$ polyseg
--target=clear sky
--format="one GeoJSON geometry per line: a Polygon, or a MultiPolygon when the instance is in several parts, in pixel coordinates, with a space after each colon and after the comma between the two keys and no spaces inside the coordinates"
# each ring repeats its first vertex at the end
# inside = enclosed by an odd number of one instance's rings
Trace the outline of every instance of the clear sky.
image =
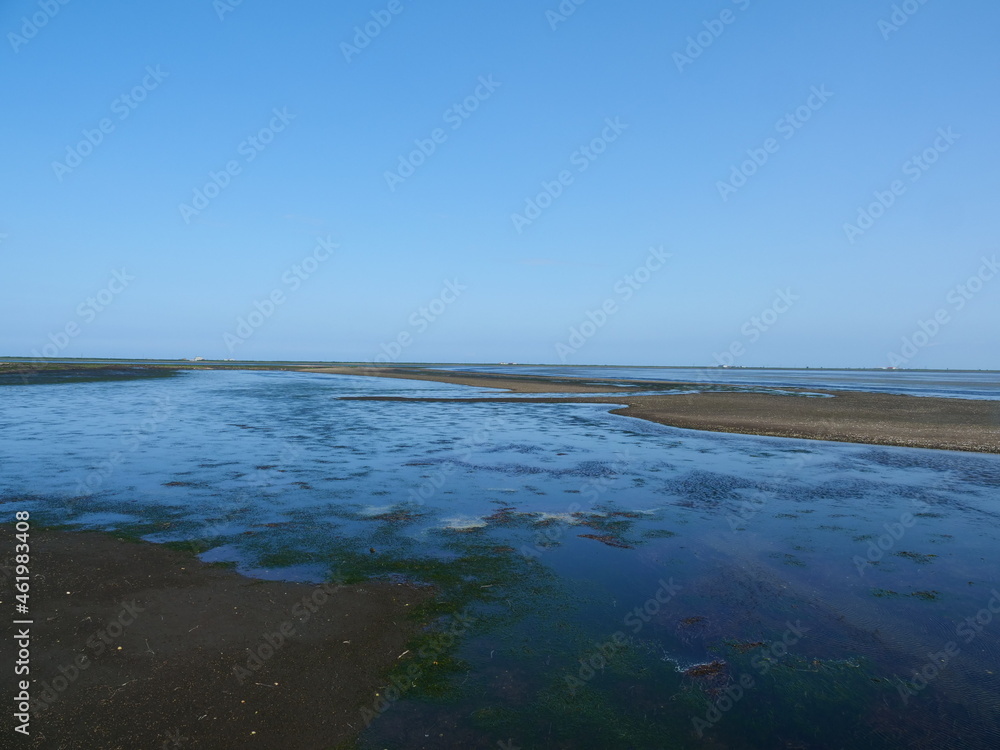
{"type": "Polygon", "coordinates": [[[1000,368],[1000,270],[994,270],[1000,215],[1000,45],[995,44],[1000,7],[989,0],[791,2],[550,0],[267,2],[260,0],[182,0],[166,3],[11,0],[0,4],[0,142],[3,150],[0,204],[0,355],[353,360],[684,365],[1000,368]]]}

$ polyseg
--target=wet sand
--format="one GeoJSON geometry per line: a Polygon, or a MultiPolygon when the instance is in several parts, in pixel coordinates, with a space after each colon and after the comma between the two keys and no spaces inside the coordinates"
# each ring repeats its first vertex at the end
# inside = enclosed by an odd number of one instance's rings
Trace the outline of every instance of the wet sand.
{"type": "MultiPolygon", "coordinates": [[[[225,568],[201,563],[192,555],[155,544],[122,540],[106,533],[32,531],[32,699],[47,701],[45,706],[35,703],[29,740],[17,743],[22,747],[126,749],[172,747],[199,748],[330,748],[355,738],[365,726],[360,707],[368,706],[420,625],[409,614],[433,595],[432,589],[384,582],[347,586],[301,584],[250,579],[225,568]]],[[[13,527],[2,525],[3,539],[13,539],[13,527]]]]}
{"type": "MultiPolygon", "coordinates": [[[[782,388],[793,395],[732,391],[655,395],[512,399],[500,397],[441,399],[357,397],[370,400],[478,402],[585,403],[620,404],[612,412],[676,427],[711,431],[870,444],[994,453],[1000,453],[1000,401],[937,398],[852,391],[828,391],[782,388]],[[810,397],[804,393],[820,393],[830,398],[810,397]]],[[[455,372],[440,376],[436,371],[399,368],[311,368],[312,372],[398,377],[509,390],[516,393],[607,393],[625,390],[590,379],[585,381],[455,372]]],[[[704,388],[705,384],[665,383],[661,381],[628,381],[643,390],[685,387],[704,388]]]]}
{"type": "MultiPolygon", "coordinates": [[[[321,373],[362,376],[385,377],[429,381],[486,388],[495,388],[517,393],[601,393],[619,391],[626,393],[639,388],[627,388],[614,384],[595,386],[593,379],[559,378],[540,376],[512,376],[456,371],[427,370],[418,368],[354,366],[334,367],[304,367],[303,371],[321,373]]],[[[664,386],[661,382],[655,381],[657,385],[664,386]]],[[[636,381],[645,384],[651,381],[636,381]]]]}

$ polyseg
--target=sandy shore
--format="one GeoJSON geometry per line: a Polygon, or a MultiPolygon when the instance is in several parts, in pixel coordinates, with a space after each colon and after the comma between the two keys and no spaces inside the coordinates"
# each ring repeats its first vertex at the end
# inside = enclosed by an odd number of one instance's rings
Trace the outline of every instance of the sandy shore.
{"type": "MultiPolygon", "coordinates": [[[[154,544],[120,540],[104,533],[41,531],[32,532],[32,698],[34,705],[30,738],[19,747],[123,749],[173,747],[208,748],[328,748],[352,739],[365,727],[360,708],[368,706],[420,625],[407,615],[433,595],[430,589],[382,582],[345,587],[252,580],[225,568],[203,564],[191,555],[154,544]]],[[[4,539],[14,538],[11,525],[0,526],[4,539]]]]}
{"type": "MultiPolygon", "coordinates": [[[[822,393],[830,398],[733,391],[664,395],[531,398],[531,403],[586,402],[621,405],[612,412],[681,428],[736,433],[859,443],[993,453],[1000,453],[1000,401],[922,397],[854,391],[819,391],[810,389],[807,393],[822,393]]],[[[502,389],[517,393],[607,393],[624,390],[589,379],[585,382],[562,379],[450,372],[440,376],[437,371],[396,368],[315,368],[310,371],[416,379],[502,389]]],[[[630,381],[643,390],[673,388],[683,385],[698,388],[705,384],[667,384],[660,381],[630,381]]],[[[526,399],[491,398],[421,399],[390,399],[416,401],[494,402],[507,400],[525,403],[526,399]]],[[[803,393],[807,391],[788,388],[789,393],[803,393]]]]}

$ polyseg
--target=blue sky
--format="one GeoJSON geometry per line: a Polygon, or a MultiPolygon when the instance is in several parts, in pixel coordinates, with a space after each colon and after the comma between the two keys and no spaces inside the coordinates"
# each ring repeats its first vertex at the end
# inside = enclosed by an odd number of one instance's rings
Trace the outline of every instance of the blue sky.
{"type": "Polygon", "coordinates": [[[747,366],[888,366],[959,368],[999,368],[1000,275],[990,263],[998,248],[1000,48],[994,43],[1000,8],[986,0],[808,3],[715,0],[683,3],[513,0],[464,3],[183,0],[172,3],[15,1],[0,4],[3,174],[0,208],[0,355],[351,360],[708,365],[724,361],[747,366]]]}

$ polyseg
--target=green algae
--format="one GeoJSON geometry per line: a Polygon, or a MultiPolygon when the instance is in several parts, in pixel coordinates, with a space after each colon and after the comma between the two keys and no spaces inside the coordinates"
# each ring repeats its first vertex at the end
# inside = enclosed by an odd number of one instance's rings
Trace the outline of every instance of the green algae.
{"type": "Polygon", "coordinates": [[[678,535],[673,531],[665,529],[649,529],[643,532],[642,536],[649,539],[670,538],[678,535]]]}
{"type": "Polygon", "coordinates": [[[768,554],[768,557],[779,560],[785,565],[796,567],[806,567],[806,564],[796,556],[790,553],[785,553],[773,552],[768,554]]]}
{"type": "Polygon", "coordinates": [[[899,557],[903,557],[911,560],[919,564],[926,564],[930,563],[932,559],[938,556],[935,554],[924,554],[908,551],[900,551],[893,554],[899,557]]]}
{"type": "Polygon", "coordinates": [[[877,588],[873,588],[871,592],[874,597],[881,598],[896,598],[901,595],[897,592],[889,589],[877,588]]]}

